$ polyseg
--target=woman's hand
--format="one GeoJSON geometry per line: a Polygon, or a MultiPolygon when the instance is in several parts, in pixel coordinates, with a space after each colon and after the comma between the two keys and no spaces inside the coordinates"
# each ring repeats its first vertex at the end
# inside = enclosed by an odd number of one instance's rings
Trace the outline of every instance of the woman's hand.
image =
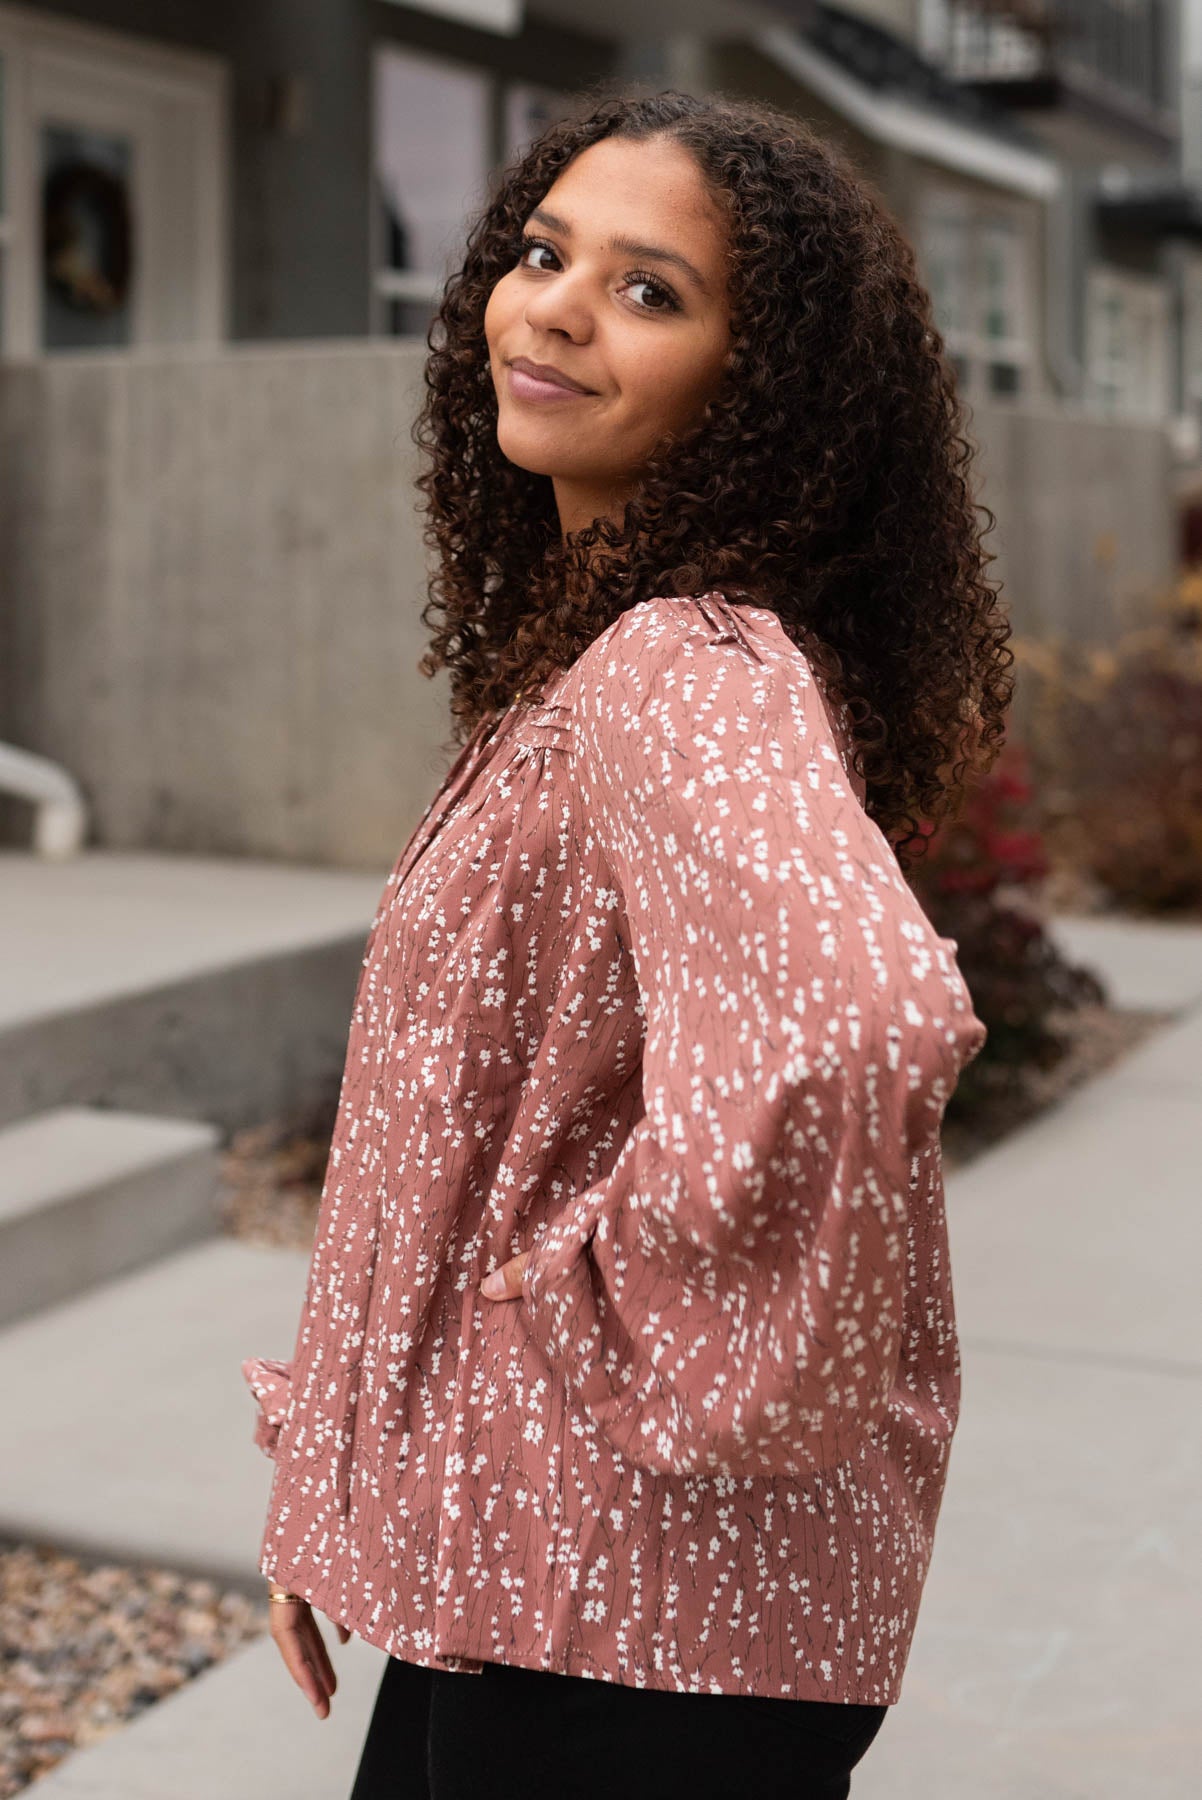
{"type": "MultiPolygon", "coordinates": [[[[271,1633],[289,1671],[316,1711],[319,1718],[328,1717],[331,1697],[337,1686],[336,1676],[323,1638],[308,1602],[299,1599],[284,1603],[268,1602],[271,1633]]],[[[337,1623],[334,1628],[340,1643],[348,1642],[350,1630],[337,1623]]]]}
{"type": "Polygon", "coordinates": [[[484,1279],[479,1288],[486,1297],[494,1299],[513,1299],[521,1297],[524,1268],[533,1252],[527,1251],[505,1262],[484,1279]]]}

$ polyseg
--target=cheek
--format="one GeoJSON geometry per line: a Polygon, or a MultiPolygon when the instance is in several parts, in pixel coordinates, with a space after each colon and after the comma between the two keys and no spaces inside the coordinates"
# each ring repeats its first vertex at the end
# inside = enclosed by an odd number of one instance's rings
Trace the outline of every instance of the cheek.
{"type": "Polygon", "coordinates": [[[725,355],[711,343],[703,344],[691,343],[640,350],[625,372],[621,385],[632,410],[641,417],[674,425],[689,420],[708,399],[717,385],[725,355]]]}
{"type": "Polygon", "coordinates": [[[484,316],[484,330],[486,341],[491,349],[495,349],[499,338],[508,324],[513,310],[513,284],[508,275],[497,282],[489,295],[484,316]]]}

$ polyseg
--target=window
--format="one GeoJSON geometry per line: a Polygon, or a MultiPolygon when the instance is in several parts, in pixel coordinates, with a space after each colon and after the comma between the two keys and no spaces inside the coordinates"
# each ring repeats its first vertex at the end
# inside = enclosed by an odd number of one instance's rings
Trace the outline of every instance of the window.
{"type": "Polygon", "coordinates": [[[1006,398],[1022,396],[1030,387],[1031,344],[1027,320],[1027,241],[1024,220],[1016,214],[980,210],[966,194],[929,193],[921,212],[918,249],[921,271],[931,294],[934,316],[964,394],[970,398],[1006,398]]]}
{"type": "Polygon", "coordinates": [[[499,89],[493,73],[389,44],[377,48],[374,64],[373,127],[373,207],[374,331],[383,335],[424,337],[446,281],[462,259],[467,221],[484,200],[497,149],[506,165],[518,157],[547,124],[567,113],[572,96],[555,88],[515,81],[499,89]],[[494,139],[494,115],[501,142],[494,139]]]}
{"type": "Polygon", "coordinates": [[[978,325],[987,391],[991,396],[1020,394],[1023,386],[1023,365],[1028,355],[1024,322],[1024,275],[1023,243],[1017,220],[999,215],[979,220],[977,232],[978,296],[978,325]]]}
{"type": "Polygon", "coordinates": [[[491,78],[489,74],[394,46],[380,46],[375,56],[373,109],[375,216],[375,330],[386,335],[424,335],[444,284],[462,254],[467,215],[481,203],[491,162],[491,78]]]}
{"type": "Polygon", "coordinates": [[[970,267],[971,245],[968,217],[945,207],[925,218],[922,234],[924,273],[931,294],[934,314],[961,386],[968,384],[971,353],[970,300],[970,267]]]}
{"type": "Polygon", "coordinates": [[[1168,369],[1169,297],[1165,284],[1158,279],[1115,269],[1092,269],[1088,284],[1087,350],[1090,392],[1093,405],[1105,416],[1154,419],[1164,419],[1169,412],[1168,369]]]}
{"type": "Polygon", "coordinates": [[[510,83],[505,91],[505,141],[504,152],[507,163],[516,159],[543,130],[548,125],[565,116],[570,104],[570,96],[558,90],[529,84],[510,83]]]}
{"type": "Polygon", "coordinates": [[[1184,263],[1182,285],[1182,386],[1180,400],[1180,413],[1192,420],[1194,431],[1199,434],[1199,444],[1202,449],[1202,257],[1192,252],[1184,263]]]}

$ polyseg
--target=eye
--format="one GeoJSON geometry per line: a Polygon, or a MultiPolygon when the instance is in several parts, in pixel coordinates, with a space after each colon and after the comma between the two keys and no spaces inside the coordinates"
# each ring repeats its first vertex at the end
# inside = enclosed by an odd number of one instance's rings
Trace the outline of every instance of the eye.
{"type": "MultiPolygon", "coordinates": [[[[630,270],[624,276],[624,283],[630,286],[643,286],[657,297],[658,303],[652,306],[641,304],[635,309],[649,312],[680,311],[680,304],[671,289],[656,276],[645,270],[630,270]]],[[[553,244],[543,238],[524,234],[516,242],[519,264],[531,268],[536,266],[526,262],[527,255],[534,250],[545,250],[558,260],[558,253],[553,244]]]]}
{"type": "Polygon", "coordinates": [[[536,248],[545,249],[555,254],[553,247],[550,243],[543,239],[527,236],[517,239],[517,247],[519,262],[525,263],[525,258],[529,251],[536,248]]]}
{"type": "Polygon", "coordinates": [[[653,275],[644,271],[633,271],[626,278],[631,285],[646,287],[660,297],[665,304],[643,309],[657,311],[679,311],[679,305],[675,297],[667,287],[653,275]]]}

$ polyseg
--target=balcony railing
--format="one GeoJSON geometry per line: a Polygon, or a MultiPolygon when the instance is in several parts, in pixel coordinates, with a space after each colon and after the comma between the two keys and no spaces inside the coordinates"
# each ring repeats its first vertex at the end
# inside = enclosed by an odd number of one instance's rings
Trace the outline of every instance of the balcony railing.
{"type": "Polygon", "coordinates": [[[1054,98],[1061,80],[1079,76],[1156,110],[1173,105],[1166,65],[1166,0],[932,0],[927,16],[926,49],[953,78],[990,88],[1001,96],[1008,87],[1029,104],[1054,98]]]}

